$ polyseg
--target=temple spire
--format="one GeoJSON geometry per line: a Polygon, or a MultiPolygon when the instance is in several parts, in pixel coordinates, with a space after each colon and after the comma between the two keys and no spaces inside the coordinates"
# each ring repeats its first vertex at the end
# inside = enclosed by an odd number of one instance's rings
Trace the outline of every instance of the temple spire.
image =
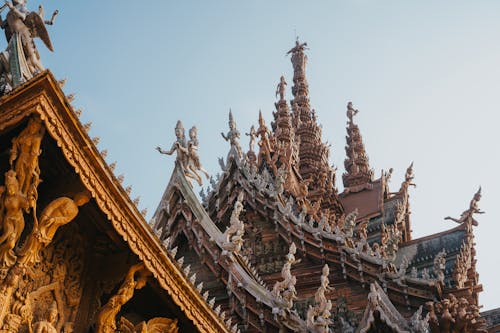
{"type": "Polygon", "coordinates": [[[353,190],[356,188],[362,189],[373,180],[373,170],[369,167],[369,162],[358,126],[358,125],[354,123],[354,117],[359,111],[353,107],[352,101],[347,104],[347,115],[348,119],[347,128],[347,134],[346,138],[347,144],[345,148],[347,156],[344,162],[346,172],[342,175],[344,187],[353,190]]]}
{"type": "Polygon", "coordinates": [[[301,43],[297,40],[294,47],[286,53],[291,55],[291,60],[294,71],[292,93],[294,98],[291,102],[293,117],[293,127],[295,134],[295,140],[298,144],[299,170],[300,175],[304,181],[308,186],[309,192],[307,198],[313,205],[320,204],[322,213],[328,214],[333,218],[339,218],[343,215],[343,210],[336,198],[335,177],[335,173],[328,163],[329,150],[329,146],[323,143],[321,138],[322,134],[321,126],[317,123],[315,112],[310,105],[308,83],[306,77],[306,68],[308,57],[304,52],[307,48],[307,43],[301,43]]]}

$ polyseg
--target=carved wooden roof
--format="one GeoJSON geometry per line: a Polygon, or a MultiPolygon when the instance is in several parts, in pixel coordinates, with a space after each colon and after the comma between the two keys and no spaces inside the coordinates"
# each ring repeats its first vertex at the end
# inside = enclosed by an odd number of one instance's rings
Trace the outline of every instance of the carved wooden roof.
{"type": "Polygon", "coordinates": [[[167,291],[173,301],[195,325],[200,332],[230,332],[228,328],[203,299],[196,289],[171,260],[156,237],[103,158],[86,132],[54,77],[48,70],[39,75],[0,99],[0,131],[14,126],[32,114],[38,114],[47,128],[47,132],[56,141],[68,163],[73,167],[101,210],[107,217],[110,224],[129,246],[130,250],[138,256],[155,278],[163,289],[167,291]]]}

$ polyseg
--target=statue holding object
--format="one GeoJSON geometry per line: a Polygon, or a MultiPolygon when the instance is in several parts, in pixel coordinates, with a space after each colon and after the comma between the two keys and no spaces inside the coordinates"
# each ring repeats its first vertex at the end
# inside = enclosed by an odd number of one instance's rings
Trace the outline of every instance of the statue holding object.
{"type": "Polygon", "coordinates": [[[38,12],[30,12],[26,6],[26,0],[13,0],[13,2],[8,1],[0,8],[0,12],[6,8],[10,9],[4,21],[0,16],[0,25],[5,32],[8,45],[7,49],[0,54],[0,60],[1,92],[5,93],[28,80],[45,69],[41,63],[39,53],[34,42],[35,37],[39,37],[50,51],[53,51],[53,47],[45,25],[52,25],[58,12],[57,9],[52,15],[51,19],[46,21],[43,17],[44,13],[43,7],[41,5],[38,12]]]}

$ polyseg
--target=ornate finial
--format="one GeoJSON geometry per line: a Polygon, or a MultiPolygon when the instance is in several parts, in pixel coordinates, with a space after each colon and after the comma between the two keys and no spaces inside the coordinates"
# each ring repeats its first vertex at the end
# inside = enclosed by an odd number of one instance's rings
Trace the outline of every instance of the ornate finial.
{"type": "Polygon", "coordinates": [[[243,153],[241,147],[239,143],[240,134],[236,126],[231,109],[229,111],[229,120],[228,124],[229,126],[229,130],[227,134],[221,133],[222,137],[229,142],[231,147],[227,157],[227,165],[231,156],[238,161],[243,158],[243,153]]]}
{"type": "Polygon", "coordinates": [[[65,78],[62,79],[57,81],[60,88],[62,89],[65,85],[67,81],[67,79],[65,78]]]}
{"type": "Polygon", "coordinates": [[[163,150],[163,149],[157,145],[156,150],[162,154],[171,155],[175,152],[177,152],[177,162],[179,162],[182,168],[185,170],[187,165],[187,157],[185,153],[187,146],[185,138],[185,131],[182,123],[179,119],[176,124],[175,129],[176,141],[172,145],[171,149],[168,151],[163,150]]]}
{"type": "Polygon", "coordinates": [[[310,305],[307,314],[306,325],[314,332],[328,332],[328,327],[331,323],[330,316],[331,318],[332,301],[326,298],[326,293],[335,290],[330,286],[329,277],[329,267],[326,263],[322,270],[322,275],[320,279],[320,285],[315,295],[315,303],[314,307],[310,305]]]}
{"type": "Polygon", "coordinates": [[[89,122],[83,125],[85,131],[87,132],[91,129],[92,123],[93,122],[89,122]]]}
{"type": "Polygon", "coordinates": [[[481,197],[481,185],[478,190],[474,195],[471,201],[468,209],[464,211],[458,219],[450,217],[451,216],[446,217],[445,220],[451,220],[455,222],[460,224],[465,223],[469,223],[474,226],[478,226],[478,221],[474,218],[474,214],[484,214],[484,211],[481,211],[478,206],[478,202],[480,201],[481,197]]]}
{"type": "Polygon", "coordinates": [[[108,154],[108,150],[106,149],[105,149],[100,152],[101,156],[105,159],[106,158],[108,154]]]}
{"type": "Polygon", "coordinates": [[[96,145],[98,145],[100,141],[100,137],[95,137],[93,138],[92,139],[93,143],[96,145]]]}
{"type": "Polygon", "coordinates": [[[69,103],[73,102],[74,98],[75,100],[75,94],[73,93],[69,93],[71,94],[66,95],[66,97],[69,102],[69,103]]]}
{"type": "Polygon", "coordinates": [[[83,111],[80,107],[79,109],[74,110],[75,113],[77,117],[80,117],[83,111]]]}
{"type": "Polygon", "coordinates": [[[111,162],[113,163],[109,164],[109,167],[113,172],[116,167],[117,162],[115,161],[116,162],[111,162]]]}
{"type": "Polygon", "coordinates": [[[352,101],[347,104],[347,116],[349,120],[348,122],[347,131],[348,136],[346,138],[347,144],[345,148],[347,156],[344,163],[347,172],[343,174],[343,180],[344,186],[348,192],[360,191],[366,188],[371,188],[371,182],[373,178],[374,171],[369,167],[368,159],[358,126],[354,123],[353,118],[359,111],[353,107],[352,101]]]}
{"type": "Polygon", "coordinates": [[[34,42],[35,37],[40,37],[49,50],[54,51],[45,25],[52,25],[58,11],[55,11],[50,21],[44,21],[43,14],[43,6],[38,12],[29,11],[26,6],[26,1],[14,1],[14,4],[7,2],[1,7],[0,11],[8,7],[10,12],[7,15],[8,19],[4,21],[3,29],[10,32],[7,36],[7,48],[4,54],[9,56],[5,62],[7,65],[0,73],[0,93],[5,93],[25,82],[45,69],[41,63],[39,57],[39,53],[34,42]]]}
{"type": "Polygon", "coordinates": [[[289,310],[293,307],[293,303],[296,298],[297,293],[295,287],[296,281],[296,277],[292,275],[291,270],[292,265],[300,262],[300,259],[295,259],[296,247],[294,242],[290,246],[289,251],[285,258],[285,262],[281,271],[282,281],[278,281],[274,284],[273,288],[272,293],[275,297],[280,298],[286,303],[284,310],[289,310]]]}
{"type": "Polygon", "coordinates": [[[230,219],[230,225],[224,233],[225,240],[223,244],[222,243],[222,248],[227,251],[232,251],[235,253],[240,253],[243,243],[243,237],[245,229],[244,224],[239,218],[240,215],[244,207],[242,202],[244,197],[244,192],[240,192],[234,206],[230,219]]]}

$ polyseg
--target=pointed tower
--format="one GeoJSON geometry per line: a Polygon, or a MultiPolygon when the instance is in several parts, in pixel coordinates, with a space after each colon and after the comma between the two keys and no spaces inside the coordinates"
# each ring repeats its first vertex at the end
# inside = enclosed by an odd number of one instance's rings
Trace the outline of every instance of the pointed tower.
{"type": "Polygon", "coordinates": [[[308,44],[304,43],[300,44],[297,39],[296,46],[287,53],[291,55],[294,72],[292,92],[294,99],[291,101],[293,114],[293,123],[295,130],[296,139],[299,144],[299,170],[301,175],[304,180],[309,182],[309,189],[314,201],[315,192],[323,192],[325,184],[320,183],[320,175],[327,172],[329,168],[328,161],[328,147],[321,142],[321,127],[317,124],[315,115],[309,104],[308,85],[305,74],[307,61],[307,56],[304,52],[308,44]]]}
{"type": "Polygon", "coordinates": [[[287,169],[297,166],[298,168],[298,148],[295,141],[295,130],[292,123],[292,116],[285,98],[285,90],[287,83],[285,80],[284,76],[281,76],[280,81],[277,86],[276,91],[276,96],[279,96],[279,100],[275,104],[276,112],[273,112],[274,117],[274,121],[272,124],[272,128],[277,142],[278,158],[278,168],[285,164],[287,169]]]}
{"type": "Polygon", "coordinates": [[[370,167],[369,162],[362,139],[358,126],[353,120],[358,111],[353,108],[352,102],[349,102],[347,106],[347,115],[348,119],[346,140],[347,144],[345,148],[347,156],[344,162],[346,172],[342,175],[344,187],[356,191],[356,189],[361,190],[367,187],[372,182],[374,173],[370,167]]]}
{"type": "Polygon", "coordinates": [[[306,75],[307,56],[304,52],[308,43],[300,43],[297,39],[295,47],[290,50],[287,54],[291,54],[291,60],[294,71],[292,93],[294,98],[291,102],[293,114],[293,126],[295,130],[295,139],[299,147],[299,172],[301,177],[308,185],[308,192],[307,199],[314,205],[321,205],[321,210],[336,220],[342,216],[343,210],[336,196],[337,191],[334,184],[335,176],[335,171],[328,165],[329,147],[321,141],[322,130],[316,120],[315,112],[311,107],[309,101],[309,93],[306,75]]]}

